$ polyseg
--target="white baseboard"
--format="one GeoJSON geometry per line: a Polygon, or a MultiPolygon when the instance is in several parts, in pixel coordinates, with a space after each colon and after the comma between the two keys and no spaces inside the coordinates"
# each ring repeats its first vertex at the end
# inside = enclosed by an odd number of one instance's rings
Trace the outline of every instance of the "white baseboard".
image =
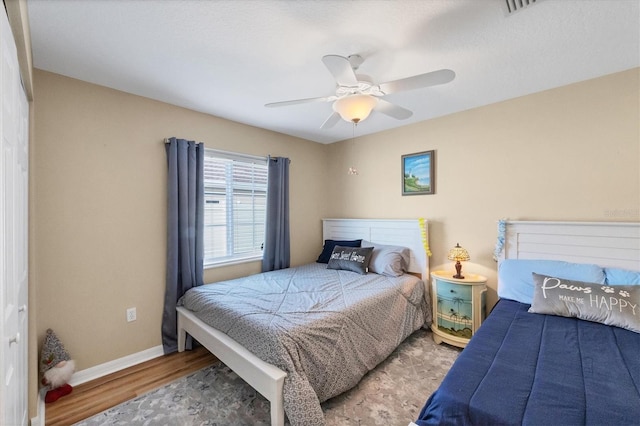
{"type": "MultiPolygon", "coordinates": [[[[133,354],[77,372],[72,377],[69,383],[72,387],[104,376],[164,355],[163,346],[160,345],[155,347],[133,354]]],[[[41,388],[39,394],[37,412],[37,416],[30,420],[31,426],[45,426],[45,404],[44,400],[47,390],[46,388],[41,388]]]]}
{"type": "Polygon", "coordinates": [[[75,386],[104,376],[121,370],[161,356],[164,354],[162,345],[160,345],[155,347],[136,353],[102,364],[76,372],[72,377],[69,383],[70,385],[75,386]]]}
{"type": "Polygon", "coordinates": [[[31,418],[30,422],[30,426],[45,426],[45,403],[44,399],[46,394],[46,388],[41,388],[38,394],[37,413],[36,417],[31,418]]]}

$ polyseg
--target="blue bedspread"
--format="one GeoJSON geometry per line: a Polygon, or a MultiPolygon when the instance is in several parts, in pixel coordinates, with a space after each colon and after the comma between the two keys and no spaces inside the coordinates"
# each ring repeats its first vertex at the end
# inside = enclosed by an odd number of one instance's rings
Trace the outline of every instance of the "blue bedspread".
{"type": "Polygon", "coordinates": [[[538,425],[640,425],[640,334],[623,329],[571,318],[527,313],[528,305],[509,300],[501,300],[460,355],[437,391],[429,398],[416,423],[420,425],[488,425],[511,424],[538,425]]]}

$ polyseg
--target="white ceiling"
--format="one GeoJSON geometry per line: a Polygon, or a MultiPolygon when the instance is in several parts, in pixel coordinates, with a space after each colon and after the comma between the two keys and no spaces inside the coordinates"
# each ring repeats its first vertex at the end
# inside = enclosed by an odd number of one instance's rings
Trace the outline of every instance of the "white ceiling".
{"type": "Polygon", "coordinates": [[[359,54],[366,59],[357,72],[371,76],[376,84],[449,67],[457,73],[453,83],[385,96],[388,100],[415,112],[409,120],[399,121],[375,112],[355,129],[356,137],[640,66],[640,0],[539,0],[534,5],[507,16],[504,0],[355,0],[293,1],[271,0],[200,1],[192,0],[28,0],[34,67],[240,122],[322,143],[351,138],[353,130],[351,124],[341,120],[334,128],[322,131],[319,127],[332,112],[331,103],[315,103],[276,108],[264,108],[265,103],[335,94],[335,82],[320,58],[328,54],[359,54]]]}

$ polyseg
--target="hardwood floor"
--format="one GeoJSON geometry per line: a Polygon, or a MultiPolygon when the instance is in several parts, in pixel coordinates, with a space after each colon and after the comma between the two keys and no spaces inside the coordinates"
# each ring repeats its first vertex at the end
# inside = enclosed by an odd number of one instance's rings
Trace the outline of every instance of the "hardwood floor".
{"type": "Polygon", "coordinates": [[[53,403],[45,405],[45,426],[56,426],[69,425],[92,416],[98,413],[164,385],[214,363],[218,360],[204,348],[200,347],[192,351],[187,351],[157,358],[95,380],[74,387],[73,392],[53,403]]]}

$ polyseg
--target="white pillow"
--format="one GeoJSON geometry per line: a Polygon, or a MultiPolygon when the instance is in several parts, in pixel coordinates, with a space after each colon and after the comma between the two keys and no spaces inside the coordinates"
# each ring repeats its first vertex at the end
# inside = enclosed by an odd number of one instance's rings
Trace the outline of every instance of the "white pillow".
{"type": "Polygon", "coordinates": [[[396,277],[404,274],[408,269],[410,261],[410,249],[406,247],[378,244],[363,240],[360,247],[374,247],[369,266],[369,272],[373,272],[382,275],[396,277]]]}

